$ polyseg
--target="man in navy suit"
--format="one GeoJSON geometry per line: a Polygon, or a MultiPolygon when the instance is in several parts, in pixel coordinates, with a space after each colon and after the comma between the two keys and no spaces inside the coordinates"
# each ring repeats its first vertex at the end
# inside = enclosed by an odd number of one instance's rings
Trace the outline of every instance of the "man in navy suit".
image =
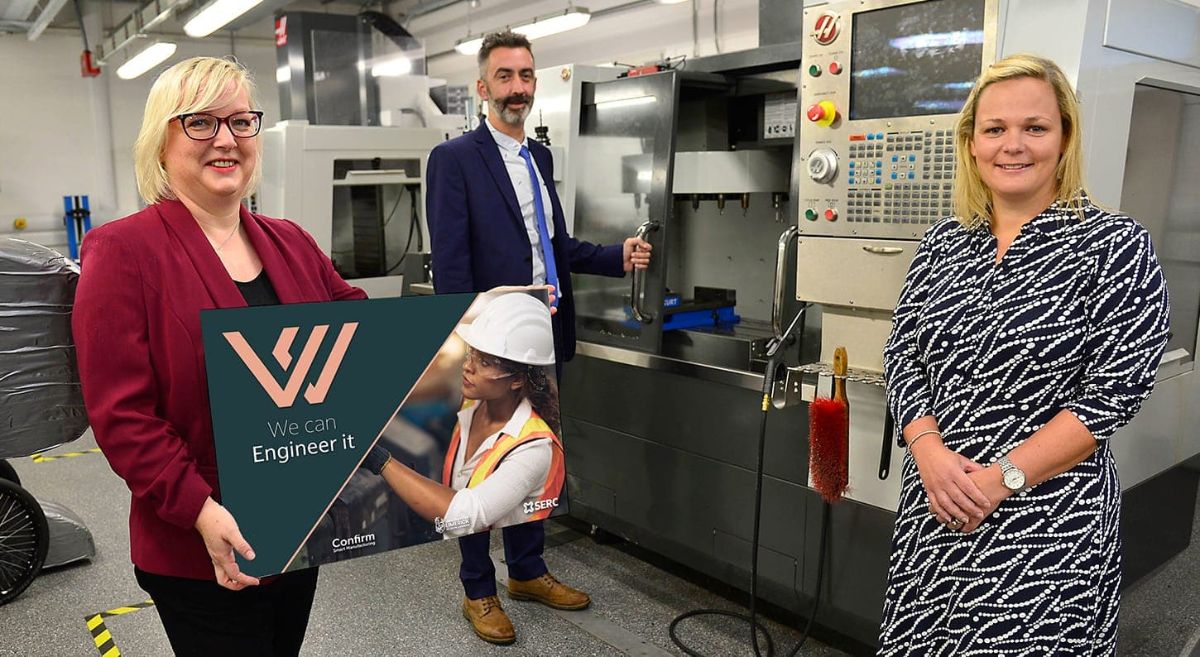
{"type": "MultiPolygon", "coordinates": [[[[489,116],[474,132],[436,146],[429,157],[427,172],[427,213],[432,245],[433,282],[436,293],[481,292],[501,285],[553,285],[557,309],[553,321],[556,359],[559,366],[574,355],[574,312],[570,274],[574,272],[620,277],[634,268],[644,269],[650,264],[650,244],[633,236],[619,245],[603,246],[577,240],[568,234],[562,208],[553,183],[553,165],[549,149],[525,136],[524,123],[532,107],[537,82],[530,42],[522,35],[506,32],[486,35],[478,56],[480,72],[476,90],[489,107],[489,116]]],[[[503,530],[510,598],[535,600],[558,609],[583,609],[591,603],[587,594],[562,584],[549,574],[543,560],[544,530],[541,521],[508,527],[503,530]]],[[[488,554],[489,534],[485,532],[459,539],[463,559],[460,574],[466,594],[462,609],[477,635],[491,643],[512,643],[516,634],[497,597],[494,567],[488,554]]]]}

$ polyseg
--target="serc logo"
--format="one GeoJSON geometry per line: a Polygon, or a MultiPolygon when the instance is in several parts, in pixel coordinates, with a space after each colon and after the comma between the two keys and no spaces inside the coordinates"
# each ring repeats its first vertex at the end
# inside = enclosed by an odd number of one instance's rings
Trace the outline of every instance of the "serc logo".
{"type": "Polygon", "coordinates": [[[523,511],[526,515],[530,515],[539,511],[556,508],[558,505],[558,497],[544,500],[529,501],[523,502],[523,511]]]}
{"type": "MultiPolygon", "coordinates": [[[[315,325],[310,334],[294,367],[288,375],[286,384],[282,387],[240,332],[234,331],[222,334],[267,394],[279,408],[287,408],[292,406],[311,369],[316,356],[329,330],[329,325],[315,325]]],[[[310,383],[304,394],[305,399],[311,406],[323,403],[341,364],[358,325],[357,321],[343,325],[339,331],[330,354],[315,383],[310,383]]],[[[300,327],[284,327],[271,353],[285,374],[293,363],[291,349],[300,327]]]]}

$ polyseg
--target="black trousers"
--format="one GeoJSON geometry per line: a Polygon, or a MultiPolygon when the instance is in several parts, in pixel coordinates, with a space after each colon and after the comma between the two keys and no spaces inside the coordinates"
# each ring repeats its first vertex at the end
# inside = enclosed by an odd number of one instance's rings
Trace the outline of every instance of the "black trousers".
{"type": "MultiPolygon", "coordinates": [[[[543,556],[545,535],[543,520],[526,523],[502,528],[506,564],[511,578],[519,580],[533,580],[548,572],[543,556]]],[[[471,599],[478,599],[497,594],[495,567],[489,555],[490,532],[486,531],[458,538],[462,557],[460,576],[466,596],[471,599]]]]}
{"type": "Polygon", "coordinates": [[[274,577],[259,585],[234,592],[219,586],[215,581],[199,580],[153,574],[134,568],[137,582],[153,599],[174,653],[180,657],[221,655],[225,657],[296,657],[303,642],[315,593],[318,569],[312,568],[274,577]]]}

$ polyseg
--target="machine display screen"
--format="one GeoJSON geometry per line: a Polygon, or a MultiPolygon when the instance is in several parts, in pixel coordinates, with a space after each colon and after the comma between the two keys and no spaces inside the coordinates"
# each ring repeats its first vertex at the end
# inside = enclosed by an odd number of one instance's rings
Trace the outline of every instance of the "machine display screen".
{"type": "Polygon", "coordinates": [[[958,113],[981,69],[984,37],[984,0],[929,0],[920,2],[855,14],[853,19],[849,118],[853,120],[958,113]]]}

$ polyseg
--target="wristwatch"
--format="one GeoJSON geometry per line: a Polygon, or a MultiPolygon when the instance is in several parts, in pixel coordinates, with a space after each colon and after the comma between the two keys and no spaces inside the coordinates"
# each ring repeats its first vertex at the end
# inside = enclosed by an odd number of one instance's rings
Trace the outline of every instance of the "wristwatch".
{"type": "Polygon", "coordinates": [[[1025,473],[1011,462],[1007,455],[1001,457],[998,461],[1002,471],[1003,484],[1009,489],[1015,492],[1023,492],[1027,490],[1025,473]]]}

